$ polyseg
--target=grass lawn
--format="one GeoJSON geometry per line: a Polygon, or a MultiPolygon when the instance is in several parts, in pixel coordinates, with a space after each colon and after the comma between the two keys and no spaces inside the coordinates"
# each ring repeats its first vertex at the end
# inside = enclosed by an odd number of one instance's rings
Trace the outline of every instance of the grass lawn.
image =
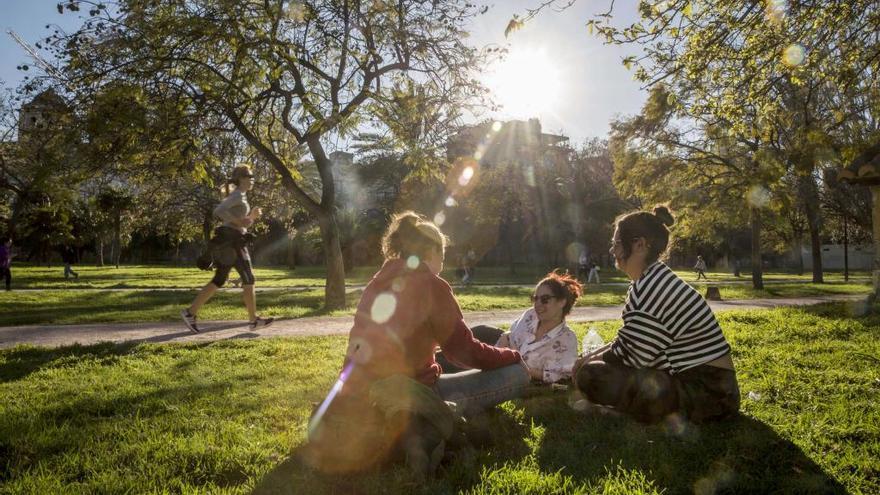
{"type": "MultiPolygon", "coordinates": [[[[75,269],[80,275],[79,279],[64,280],[63,267],[59,265],[49,266],[15,262],[13,266],[13,289],[156,289],[173,288],[188,289],[200,287],[209,281],[212,275],[191,266],[155,265],[123,265],[119,268],[76,265],[75,269]]],[[[304,266],[291,270],[286,267],[256,267],[254,271],[258,287],[323,287],[325,283],[325,269],[318,266],[304,266]]],[[[474,282],[479,285],[506,284],[519,284],[532,285],[546,274],[546,270],[530,267],[520,267],[514,275],[505,267],[478,267],[474,282]]],[[[365,266],[356,268],[347,273],[346,283],[354,285],[366,283],[379,267],[365,266]]],[[[772,282],[786,280],[811,281],[811,273],[799,275],[781,272],[765,272],[764,281],[772,282]]],[[[750,274],[744,272],[740,279],[727,272],[708,272],[710,281],[746,283],[750,282],[750,274]]],[[[627,282],[625,275],[617,270],[608,269],[602,272],[602,282],[627,282]]],[[[870,278],[869,272],[851,272],[851,282],[868,282],[870,278]]],[[[839,272],[829,272],[824,274],[826,282],[843,282],[843,275],[839,272]]],[[[688,282],[693,282],[695,278],[694,271],[680,268],[677,272],[688,282]]],[[[449,265],[442,275],[446,280],[457,281],[454,268],[449,265]]],[[[234,270],[230,276],[234,280],[237,275],[234,270]]]]}
{"type": "MultiPolygon", "coordinates": [[[[83,290],[53,289],[48,290],[0,292],[0,326],[50,324],[175,321],[179,318],[179,311],[190,304],[195,295],[193,290],[83,290]]],[[[261,314],[283,318],[294,318],[323,315],[352,315],[360,296],[359,291],[349,292],[347,308],[330,312],[323,310],[323,289],[279,289],[257,292],[258,309],[261,314]]],[[[747,299],[832,294],[867,294],[871,287],[865,283],[853,283],[834,282],[823,284],[795,283],[766,285],[764,290],[757,291],[747,286],[738,284],[720,286],[722,297],[726,299],[747,299]]],[[[527,308],[532,288],[514,286],[502,287],[469,286],[454,289],[463,310],[469,311],[527,308]]],[[[218,293],[203,309],[199,316],[205,320],[243,320],[247,318],[240,291],[224,291],[218,293]]],[[[584,306],[623,304],[626,292],[626,286],[590,285],[577,305],[584,306]]]]}
{"type": "MultiPolygon", "coordinates": [[[[671,431],[659,426],[643,426],[621,418],[583,416],[568,407],[568,393],[560,392],[507,403],[484,418],[490,426],[491,441],[479,448],[463,450],[430,481],[419,485],[398,469],[374,475],[321,477],[306,470],[294,455],[303,440],[311,403],[321,400],[333,382],[344,351],[345,337],[286,339],[230,340],[198,345],[160,344],[78,346],[51,350],[25,347],[0,351],[0,492],[5,493],[469,493],[473,494],[568,493],[880,493],[880,341],[880,316],[850,318],[841,304],[812,307],[725,313],[719,318],[733,348],[743,396],[742,417],[728,423],[671,431]]],[[[598,324],[601,335],[611,339],[618,321],[598,324]]]]}

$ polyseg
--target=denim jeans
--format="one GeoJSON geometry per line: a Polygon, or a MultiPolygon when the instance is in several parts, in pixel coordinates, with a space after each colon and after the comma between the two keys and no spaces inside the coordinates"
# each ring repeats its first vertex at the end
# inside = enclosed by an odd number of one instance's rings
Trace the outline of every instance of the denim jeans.
{"type": "MultiPolygon", "coordinates": [[[[463,369],[448,361],[441,352],[435,356],[444,371],[435,385],[435,390],[446,401],[455,402],[461,414],[472,415],[483,411],[503,402],[520,397],[530,383],[530,377],[524,365],[520,363],[492,370],[463,369]]],[[[495,344],[503,331],[493,327],[480,325],[471,329],[475,339],[491,345],[495,344]]]]}
{"type": "Polygon", "coordinates": [[[439,378],[434,387],[443,400],[457,403],[457,410],[464,415],[473,415],[486,410],[500,403],[520,397],[530,383],[530,377],[523,364],[518,363],[491,370],[478,370],[474,369],[457,373],[442,374],[439,378]]]}

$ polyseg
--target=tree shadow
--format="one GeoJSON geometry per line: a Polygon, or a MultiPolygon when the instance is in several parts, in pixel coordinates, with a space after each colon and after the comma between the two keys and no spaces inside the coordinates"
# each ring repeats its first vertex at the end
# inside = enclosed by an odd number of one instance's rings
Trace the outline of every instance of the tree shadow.
{"type": "Polygon", "coordinates": [[[483,469],[499,467],[508,462],[515,461],[528,455],[529,449],[526,440],[529,435],[529,427],[504,410],[495,409],[479,419],[479,424],[486,426],[473,444],[448,449],[447,457],[438,469],[435,477],[426,481],[414,479],[401,465],[393,465],[382,470],[356,474],[324,473],[315,470],[308,465],[305,458],[308,447],[305,443],[297,446],[284,461],[277,465],[260,479],[251,493],[257,495],[346,493],[382,493],[403,489],[409,492],[452,493],[463,491],[479,483],[483,469]]]}
{"type": "Polygon", "coordinates": [[[121,356],[129,353],[138,344],[134,342],[118,344],[110,342],[104,342],[99,344],[85,345],[77,344],[55,348],[48,348],[25,346],[19,346],[9,350],[2,351],[3,359],[0,363],[0,383],[4,383],[18,380],[42,369],[54,367],[56,362],[69,362],[81,359],[99,360],[109,364],[114,362],[121,356]]]}
{"type": "MultiPolygon", "coordinates": [[[[102,364],[113,365],[123,356],[130,354],[140,345],[146,343],[161,342],[168,339],[166,335],[150,338],[117,343],[109,341],[86,345],[78,344],[54,348],[48,348],[22,345],[11,349],[0,350],[0,383],[5,383],[23,379],[33,373],[59,366],[70,366],[81,360],[97,361],[102,364]]],[[[188,348],[199,348],[208,346],[225,340],[250,337],[249,333],[235,334],[227,339],[202,342],[183,342],[188,348]]],[[[219,331],[226,328],[218,328],[213,331],[219,331]]],[[[189,331],[184,335],[191,335],[189,331]]],[[[171,334],[175,336],[180,334],[171,334]]]]}
{"type": "Polygon", "coordinates": [[[537,456],[539,464],[544,472],[561,471],[581,483],[595,483],[606,477],[615,465],[627,470],[635,470],[651,476],[656,486],[670,493],[781,493],[817,494],[846,493],[845,487],[827,473],[796,445],[778,434],[772,427],[754,418],[742,415],[725,422],[697,425],[683,423],[651,426],[640,424],[625,417],[611,417],[579,413],[566,405],[563,398],[545,399],[525,403],[526,415],[547,429],[537,456]]]}

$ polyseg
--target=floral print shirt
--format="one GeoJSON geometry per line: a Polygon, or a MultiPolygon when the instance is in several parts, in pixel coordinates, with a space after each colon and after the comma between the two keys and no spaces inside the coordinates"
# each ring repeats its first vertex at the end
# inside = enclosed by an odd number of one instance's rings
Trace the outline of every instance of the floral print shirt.
{"type": "Polygon", "coordinates": [[[577,337],[564,321],[536,341],[535,337],[539,322],[538,316],[534,309],[530,308],[526,311],[511,326],[508,336],[511,348],[519,351],[525,363],[532,369],[543,369],[543,383],[554,383],[571,377],[571,370],[577,358],[578,346],[577,337]]]}

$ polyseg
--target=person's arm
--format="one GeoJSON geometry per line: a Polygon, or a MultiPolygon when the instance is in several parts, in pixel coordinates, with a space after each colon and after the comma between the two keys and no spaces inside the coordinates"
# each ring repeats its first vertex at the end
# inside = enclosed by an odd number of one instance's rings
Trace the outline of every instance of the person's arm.
{"type": "Polygon", "coordinates": [[[432,285],[432,308],[429,316],[435,339],[440,345],[445,357],[455,364],[465,367],[486,370],[498,368],[522,361],[519,352],[515,350],[496,347],[481,342],[474,337],[471,331],[465,323],[459,306],[452,293],[451,287],[442,279],[436,278],[432,285]]]}
{"type": "Polygon", "coordinates": [[[576,335],[572,332],[568,330],[554,340],[548,357],[544,363],[540,379],[545,383],[554,383],[570,377],[572,369],[577,357],[578,344],[576,335]]]}

